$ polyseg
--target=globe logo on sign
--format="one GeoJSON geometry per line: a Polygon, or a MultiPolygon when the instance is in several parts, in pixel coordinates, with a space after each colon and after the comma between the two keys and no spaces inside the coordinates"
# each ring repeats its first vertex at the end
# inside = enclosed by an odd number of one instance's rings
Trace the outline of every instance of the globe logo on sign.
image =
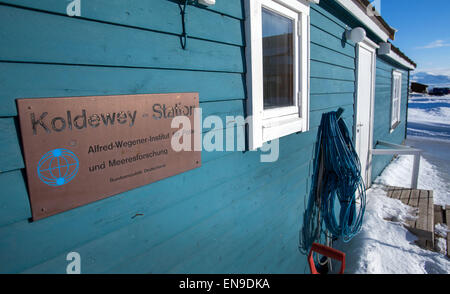
{"type": "Polygon", "coordinates": [[[41,181],[46,184],[50,186],[61,186],[71,181],[76,175],[78,171],[79,167],[79,163],[78,159],[74,153],[69,150],[65,149],[55,149],[48,152],[39,160],[37,168],[38,175],[41,181]]]}

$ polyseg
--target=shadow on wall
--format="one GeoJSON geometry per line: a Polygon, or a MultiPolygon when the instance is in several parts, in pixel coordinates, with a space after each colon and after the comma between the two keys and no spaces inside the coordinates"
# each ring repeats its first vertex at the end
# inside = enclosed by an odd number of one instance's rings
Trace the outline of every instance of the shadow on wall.
{"type": "Polygon", "coordinates": [[[341,43],[342,48],[346,48],[345,47],[347,43],[346,32],[345,30],[342,34],[341,43]]]}

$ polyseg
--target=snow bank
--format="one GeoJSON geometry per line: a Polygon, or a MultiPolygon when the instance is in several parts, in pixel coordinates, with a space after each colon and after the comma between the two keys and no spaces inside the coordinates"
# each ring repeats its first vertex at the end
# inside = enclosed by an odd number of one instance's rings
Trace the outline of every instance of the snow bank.
{"type": "Polygon", "coordinates": [[[435,139],[439,139],[450,140],[450,95],[444,96],[431,96],[414,94],[409,100],[408,115],[408,135],[424,137],[435,139]]]}
{"type": "Polygon", "coordinates": [[[438,109],[434,109],[427,111],[426,111],[422,109],[414,108],[410,109],[409,114],[411,115],[411,119],[409,119],[409,122],[420,122],[426,124],[442,124],[448,126],[450,126],[450,121],[445,117],[450,117],[450,107],[439,107],[438,109]]]}
{"type": "Polygon", "coordinates": [[[447,251],[447,244],[446,237],[449,232],[449,231],[448,227],[444,224],[438,223],[440,224],[435,224],[435,236],[436,234],[435,242],[435,246],[438,251],[442,254],[446,255],[447,251]]]}
{"type": "MultiPolygon", "coordinates": [[[[450,192],[449,183],[443,179],[435,166],[431,164],[423,157],[421,157],[420,167],[419,171],[418,188],[425,190],[433,190],[434,204],[443,205],[450,205],[450,192]]],[[[375,183],[389,186],[404,187],[410,187],[412,176],[413,156],[410,155],[398,156],[383,172],[382,175],[375,180],[375,183]]]]}
{"type": "MultiPolygon", "coordinates": [[[[450,95],[444,96],[431,96],[419,94],[412,94],[409,100],[408,117],[408,136],[406,144],[423,150],[419,180],[419,188],[423,189],[434,190],[434,203],[441,205],[450,204],[450,95]]],[[[390,184],[396,186],[405,187],[405,183],[411,183],[405,178],[411,175],[410,167],[412,167],[412,156],[402,157],[392,163],[386,170],[382,177],[379,179],[380,183],[390,184]]]]}

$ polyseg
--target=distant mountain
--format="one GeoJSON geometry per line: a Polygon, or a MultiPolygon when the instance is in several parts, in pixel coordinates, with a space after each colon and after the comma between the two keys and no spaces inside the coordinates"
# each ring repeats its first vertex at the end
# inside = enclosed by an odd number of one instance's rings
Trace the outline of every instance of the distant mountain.
{"type": "Polygon", "coordinates": [[[436,75],[426,72],[418,72],[411,75],[411,81],[416,82],[427,85],[431,87],[450,87],[450,76],[444,75],[436,75]]]}

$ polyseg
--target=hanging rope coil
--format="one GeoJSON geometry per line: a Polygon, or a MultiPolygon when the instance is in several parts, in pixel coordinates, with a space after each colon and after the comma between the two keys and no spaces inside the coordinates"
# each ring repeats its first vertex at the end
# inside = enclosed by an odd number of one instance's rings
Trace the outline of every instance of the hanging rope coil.
{"type": "Polygon", "coordinates": [[[337,112],[324,113],[319,127],[315,149],[314,170],[312,178],[312,183],[307,205],[303,217],[303,226],[300,233],[300,241],[299,248],[302,253],[307,254],[315,241],[319,241],[323,232],[321,224],[325,224],[325,229],[335,238],[342,238],[344,242],[350,241],[361,229],[366,203],[365,187],[361,174],[361,164],[345,123],[340,117],[342,109],[337,112]],[[340,205],[339,217],[336,217],[335,209],[336,197],[340,205]],[[359,200],[359,209],[357,213],[357,200],[359,200]]]}

